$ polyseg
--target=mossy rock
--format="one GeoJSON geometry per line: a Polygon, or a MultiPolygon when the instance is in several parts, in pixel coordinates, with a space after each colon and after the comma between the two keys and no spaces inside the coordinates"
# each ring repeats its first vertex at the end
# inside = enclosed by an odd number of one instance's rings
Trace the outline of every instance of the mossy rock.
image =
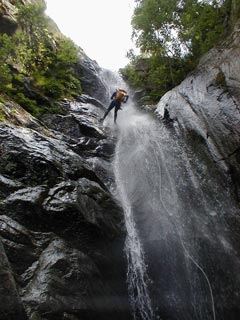
{"type": "Polygon", "coordinates": [[[0,102],[0,122],[5,122],[6,120],[6,116],[2,106],[1,100],[0,102]]]}
{"type": "Polygon", "coordinates": [[[222,71],[223,70],[219,70],[218,74],[217,75],[215,81],[216,79],[216,83],[219,87],[226,88],[227,88],[226,80],[225,75],[222,71]]]}

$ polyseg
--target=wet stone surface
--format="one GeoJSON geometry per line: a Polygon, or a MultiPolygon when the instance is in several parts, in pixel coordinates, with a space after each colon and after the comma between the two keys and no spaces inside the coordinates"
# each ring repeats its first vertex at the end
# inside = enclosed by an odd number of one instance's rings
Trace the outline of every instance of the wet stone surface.
{"type": "Polygon", "coordinates": [[[129,319],[129,309],[125,279],[125,261],[123,249],[125,234],[122,210],[109,190],[112,181],[111,161],[114,150],[114,139],[108,134],[99,121],[102,112],[97,101],[86,96],[82,98],[88,103],[64,101],[66,115],[49,115],[42,118],[43,128],[39,122],[33,129],[26,126],[7,123],[0,123],[0,234],[2,241],[2,258],[0,292],[9,291],[9,298],[0,300],[0,320],[42,319],[46,320],[59,319],[113,319],[129,319]],[[90,100],[96,104],[89,104],[90,100]]]}

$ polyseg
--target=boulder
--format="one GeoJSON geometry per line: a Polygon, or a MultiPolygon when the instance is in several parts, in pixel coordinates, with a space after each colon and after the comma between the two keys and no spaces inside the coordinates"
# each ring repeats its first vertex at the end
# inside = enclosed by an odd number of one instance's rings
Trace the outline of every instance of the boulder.
{"type": "Polygon", "coordinates": [[[88,57],[86,55],[84,52],[79,52],[78,59],[77,63],[75,67],[75,72],[77,77],[81,78],[81,82],[82,88],[84,93],[100,101],[104,104],[108,102],[108,98],[109,94],[108,91],[108,87],[104,80],[105,79],[101,77],[101,70],[102,70],[99,66],[96,61],[92,60],[88,57]]]}

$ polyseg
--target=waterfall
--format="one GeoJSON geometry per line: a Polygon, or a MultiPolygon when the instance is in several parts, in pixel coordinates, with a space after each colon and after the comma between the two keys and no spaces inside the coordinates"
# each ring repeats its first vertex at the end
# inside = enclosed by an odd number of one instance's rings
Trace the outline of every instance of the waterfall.
{"type": "MultiPolygon", "coordinates": [[[[124,211],[125,223],[126,230],[127,232],[125,244],[125,250],[128,268],[127,271],[127,282],[129,294],[129,298],[132,309],[134,320],[140,319],[145,320],[153,319],[153,313],[150,298],[148,292],[148,287],[149,279],[147,275],[147,267],[144,260],[144,253],[135,223],[133,213],[131,206],[131,200],[126,191],[125,182],[122,175],[122,157],[126,151],[121,149],[125,147],[125,138],[124,131],[121,130],[127,122],[123,121],[125,114],[132,114],[133,110],[131,107],[131,102],[126,105],[122,105],[123,112],[119,111],[118,114],[118,121],[119,125],[114,127],[112,125],[113,119],[110,117],[105,120],[105,126],[111,126],[113,133],[117,135],[118,141],[116,147],[114,163],[114,170],[117,189],[116,197],[119,199],[124,211]],[[122,119],[121,113],[124,115],[122,119]]],[[[100,76],[103,82],[109,86],[109,98],[118,87],[126,88],[128,92],[130,92],[129,88],[125,84],[119,74],[113,73],[109,70],[103,69],[100,76]]],[[[129,100],[131,101],[131,95],[129,100]]]]}
{"type": "Polygon", "coordinates": [[[112,133],[117,139],[116,150],[113,164],[116,182],[115,194],[122,206],[125,214],[126,236],[125,250],[128,264],[127,281],[132,312],[134,320],[207,320],[238,319],[229,317],[234,311],[229,311],[229,306],[237,311],[236,298],[240,293],[240,279],[239,275],[240,265],[235,237],[238,231],[234,226],[238,211],[232,198],[226,177],[218,166],[212,162],[202,145],[187,146],[177,126],[169,128],[154,116],[148,113],[140,111],[131,101],[118,112],[117,127],[110,116],[104,124],[112,128],[112,133]]]}
{"type": "Polygon", "coordinates": [[[116,183],[118,187],[118,195],[122,204],[125,216],[125,222],[127,233],[125,248],[127,259],[128,266],[127,277],[128,288],[130,297],[130,302],[132,307],[134,319],[143,319],[145,320],[152,319],[153,315],[152,309],[147,287],[149,280],[147,276],[146,267],[144,260],[144,254],[135,223],[131,206],[130,200],[126,192],[125,182],[122,178],[121,171],[120,172],[122,158],[121,157],[123,151],[121,149],[124,143],[121,138],[118,142],[116,149],[115,162],[114,168],[116,180],[116,183]]]}

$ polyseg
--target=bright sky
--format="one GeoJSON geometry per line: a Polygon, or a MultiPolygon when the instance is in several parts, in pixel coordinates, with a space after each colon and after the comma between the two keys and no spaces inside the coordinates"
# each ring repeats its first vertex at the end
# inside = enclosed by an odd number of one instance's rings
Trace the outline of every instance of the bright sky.
{"type": "Polygon", "coordinates": [[[62,33],[72,39],[76,44],[80,46],[91,59],[96,60],[101,67],[115,71],[124,66],[129,62],[126,56],[128,50],[135,47],[131,40],[131,35],[132,31],[131,24],[131,17],[133,13],[134,4],[134,0],[50,0],[46,0],[47,6],[47,15],[51,17],[58,26],[62,33]]]}

